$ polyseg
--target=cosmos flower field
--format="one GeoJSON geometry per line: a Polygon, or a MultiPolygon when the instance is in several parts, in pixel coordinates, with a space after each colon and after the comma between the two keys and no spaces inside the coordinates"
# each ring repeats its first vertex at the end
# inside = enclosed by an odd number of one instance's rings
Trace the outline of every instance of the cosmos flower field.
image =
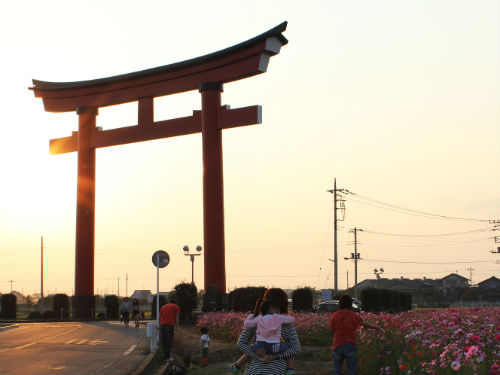
{"type": "MultiPolygon", "coordinates": [[[[381,374],[477,374],[500,375],[500,307],[483,307],[477,308],[414,310],[397,314],[380,314],[360,313],[364,320],[384,328],[384,334],[363,327],[358,333],[358,369],[360,373],[381,374]]],[[[331,344],[332,337],[328,329],[329,313],[290,313],[295,317],[297,333],[303,346],[323,346],[326,350],[331,344]]],[[[198,325],[207,326],[211,337],[230,342],[236,342],[243,328],[243,323],[247,313],[224,312],[226,313],[207,313],[201,316],[198,325]]]]}

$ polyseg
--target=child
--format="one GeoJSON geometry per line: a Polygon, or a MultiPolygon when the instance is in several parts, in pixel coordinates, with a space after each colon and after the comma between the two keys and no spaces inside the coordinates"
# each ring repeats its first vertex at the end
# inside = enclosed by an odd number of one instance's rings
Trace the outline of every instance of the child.
{"type": "Polygon", "coordinates": [[[357,353],[356,350],[356,330],[362,326],[372,329],[376,329],[382,332],[383,330],[379,327],[366,322],[356,313],[351,310],[352,306],[352,297],[349,295],[342,295],[339,300],[339,310],[332,314],[329,324],[329,328],[334,335],[332,347],[333,351],[332,356],[334,364],[334,375],[340,375],[342,371],[343,360],[346,359],[349,374],[356,374],[357,353]]]}
{"type": "MultiPolygon", "coordinates": [[[[244,323],[244,328],[257,328],[256,333],[256,344],[252,345],[252,350],[256,352],[260,349],[265,351],[265,354],[278,354],[282,353],[290,348],[290,344],[281,342],[281,324],[285,323],[294,324],[294,318],[286,315],[280,315],[278,306],[273,300],[258,300],[254,313],[248,316],[244,323]]],[[[229,369],[232,373],[238,373],[241,366],[248,361],[248,357],[244,354],[238,361],[230,366],[229,369]]],[[[287,358],[287,375],[294,375],[294,358],[287,358]]]]}
{"type": "Polygon", "coordinates": [[[201,326],[200,331],[202,333],[200,341],[201,346],[202,360],[202,365],[203,367],[207,366],[207,360],[209,348],[209,344],[210,340],[208,333],[208,328],[206,327],[202,327],[201,326]]]}

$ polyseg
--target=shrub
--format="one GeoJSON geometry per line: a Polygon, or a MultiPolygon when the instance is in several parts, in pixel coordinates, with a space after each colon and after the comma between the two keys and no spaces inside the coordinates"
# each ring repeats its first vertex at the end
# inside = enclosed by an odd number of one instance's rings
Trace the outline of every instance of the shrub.
{"type": "Polygon", "coordinates": [[[106,295],[104,299],[104,304],[106,308],[106,315],[108,319],[118,319],[119,317],[119,300],[117,296],[115,295],[106,295]]]}
{"type": "Polygon", "coordinates": [[[375,288],[366,288],[361,291],[360,297],[362,304],[362,310],[369,312],[377,313],[381,311],[379,296],[379,290],[375,288]]]}
{"type": "Polygon", "coordinates": [[[403,310],[401,309],[400,304],[400,292],[396,290],[389,290],[390,297],[391,303],[391,307],[389,311],[393,313],[397,313],[403,310]]]}
{"type": "Polygon", "coordinates": [[[44,311],[42,314],[42,318],[45,319],[55,319],[57,318],[57,314],[53,311],[44,311]]]}
{"type": "Polygon", "coordinates": [[[185,320],[192,320],[192,310],[197,307],[197,289],[195,285],[191,283],[180,283],[175,286],[175,296],[178,304],[180,308],[180,319],[185,320]]]}
{"type": "Polygon", "coordinates": [[[30,319],[41,319],[42,317],[42,315],[40,311],[33,311],[29,313],[27,318],[30,319]]]}
{"type": "Polygon", "coordinates": [[[233,289],[229,294],[228,298],[229,308],[234,311],[245,312],[253,311],[257,300],[261,299],[264,295],[267,289],[266,287],[252,287],[248,287],[240,288],[233,289]]]}
{"type": "Polygon", "coordinates": [[[15,295],[13,294],[5,294],[1,296],[1,301],[2,313],[3,317],[7,319],[16,319],[17,308],[17,304],[16,303],[17,299],[15,295]]]}
{"type": "Polygon", "coordinates": [[[307,287],[303,287],[297,289],[292,292],[292,309],[295,311],[311,311],[313,306],[313,293],[311,288],[307,287]]]}
{"type": "MultiPolygon", "coordinates": [[[[153,297],[153,300],[151,304],[151,315],[153,319],[156,319],[156,305],[157,297],[155,294],[153,297]]],[[[160,294],[159,297],[159,307],[160,309],[163,305],[167,304],[167,298],[163,295],[160,294]]]]}
{"type": "Polygon", "coordinates": [[[63,318],[69,318],[69,297],[65,294],[55,294],[53,300],[53,310],[57,317],[61,318],[61,308],[63,312],[62,317],[63,318]]]}
{"type": "Polygon", "coordinates": [[[387,312],[391,311],[391,294],[389,290],[387,289],[378,289],[380,302],[381,310],[381,311],[385,311],[387,312]]]}
{"type": "Polygon", "coordinates": [[[404,302],[403,307],[404,305],[404,310],[407,311],[412,309],[412,295],[409,293],[403,293],[404,298],[404,302]]]}

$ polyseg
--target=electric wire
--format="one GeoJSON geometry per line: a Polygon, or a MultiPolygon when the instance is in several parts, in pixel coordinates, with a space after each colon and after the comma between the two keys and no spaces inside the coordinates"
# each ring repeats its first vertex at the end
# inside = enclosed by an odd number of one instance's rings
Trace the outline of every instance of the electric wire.
{"type": "Polygon", "coordinates": [[[351,197],[348,199],[355,201],[359,203],[365,204],[379,208],[401,213],[423,217],[457,221],[489,222],[491,222],[491,219],[480,219],[460,217],[456,217],[432,213],[411,209],[406,208],[388,203],[377,200],[355,193],[356,192],[347,191],[347,194],[351,197]],[[354,196],[360,199],[353,199],[354,196]]]}

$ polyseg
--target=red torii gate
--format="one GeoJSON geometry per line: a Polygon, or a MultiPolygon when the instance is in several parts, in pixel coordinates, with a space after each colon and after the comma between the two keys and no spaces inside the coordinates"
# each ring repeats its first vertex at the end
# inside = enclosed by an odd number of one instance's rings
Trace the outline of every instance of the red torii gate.
{"type": "Polygon", "coordinates": [[[282,34],[286,29],[287,23],[285,22],[262,34],[237,45],[197,58],[137,72],[100,79],[74,82],[49,82],[34,80],[32,89],[36,98],[42,98],[46,112],[66,112],[75,111],[78,115],[78,131],[67,137],[50,140],[50,154],[78,152],[77,209],[76,216],[74,317],[78,319],[90,319],[94,308],[94,242],[95,220],[95,150],[98,148],[202,132],[203,177],[204,267],[204,281],[205,295],[211,289],[217,289],[219,294],[214,302],[220,307],[221,297],[226,292],[225,267],[222,137],[222,129],[261,123],[261,106],[255,106],[233,109],[221,105],[221,95],[223,84],[266,72],[270,57],[279,53],[281,47],[289,42],[282,34]],[[202,111],[193,111],[193,116],[155,122],[153,100],[157,97],[195,90],[201,91],[202,111]],[[129,127],[107,130],[96,127],[97,108],[138,101],[138,125],[129,127]]]}

